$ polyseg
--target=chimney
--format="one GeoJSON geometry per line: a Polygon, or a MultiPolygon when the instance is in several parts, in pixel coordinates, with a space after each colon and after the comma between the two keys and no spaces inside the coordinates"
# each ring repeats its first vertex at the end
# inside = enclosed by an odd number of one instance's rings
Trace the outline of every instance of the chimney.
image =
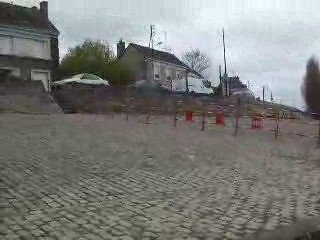
{"type": "Polygon", "coordinates": [[[48,20],[48,3],[47,1],[44,1],[40,2],[40,13],[41,17],[47,20],[48,20]]]}
{"type": "Polygon", "coordinates": [[[117,47],[117,58],[119,59],[123,54],[125,50],[125,42],[122,41],[122,39],[118,42],[117,47]]]}
{"type": "Polygon", "coordinates": [[[36,6],[34,6],[30,9],[32,9],[32,14],[33,16],[37,16],[38,12],[38,10],[36,6]]]}

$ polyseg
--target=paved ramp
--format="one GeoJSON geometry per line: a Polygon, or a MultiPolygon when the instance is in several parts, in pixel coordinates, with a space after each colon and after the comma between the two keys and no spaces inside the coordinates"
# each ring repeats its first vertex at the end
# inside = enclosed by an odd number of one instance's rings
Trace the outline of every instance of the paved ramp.
{"type": "Polygon", "coordinates": [[[45,91],[43,85],[40,81],[28,82],[20,82],[0,82],[0,113],[2,112],[11,113],[50,114],[62,113],[61,109],[56,103],[52,97],[45,91]]]}

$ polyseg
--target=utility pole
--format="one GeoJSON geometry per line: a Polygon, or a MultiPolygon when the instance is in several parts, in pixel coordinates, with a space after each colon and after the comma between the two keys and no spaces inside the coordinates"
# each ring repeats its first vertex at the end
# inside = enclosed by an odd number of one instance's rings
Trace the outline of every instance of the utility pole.
{"type": "Polygon", "coordinates": [[[265,103],[265,86],[263,86],[263,103],[265,103]]]}
{"type": "Polygon", "coordinates": [[[224,89],[222,77],[222,69],[220,64],[219,66],[219,73],[220,87],[220,93],[218,93],[222,95],[220,96],[223,96],[224,89]]]}
{"type": "Polygon", "coordinates": [[[151,49],[151,56],[152,72],[152,79],[154,82],[154,59],[153,61],[154,55],[154,33],[155,29],[154,31],[155,26],[154,25],[150,25],[150,34],[149,47],[149,49],[151,45],[151,47],[152,51],[151,49]]]}
{"type": "Polygon", "coordinates": [[[219,65],[219,76],[220,84],[222,84],[222,75],[221,70],[222,72],[221,67],[221,65],[219,65]]]}
{"type": "Polygon", "coordinates": [[[165,31],[163,31],[165,36],[165,49],[164,47],[165,51],[168,51],[167,40],[167,32],[165,31]]]}
{"type": "Polygon", "coordinates": [[[189,94],[189,90],[188,81],[188,74],[189,70],[187,68],[186,73],[186,80],[185,78],[186,82],[186,93],[189,94]]]}
{"type": "Polygon", "coordinates": [[[272,104],[273,102],[273,95],[271,91],[271,95],[270,98],[272,104]]]}
{"type": "Polygon", "coordinates": [[[225,84],[225,90],[226,96],[229,96],[229,79],[227,74],[227,70],[226,55],[226,51],[225,36],[224,27],[223,29],[223,42],[224,58],[224,76],[223,76],[225,84]]]}
{"type": "Polygon", "coordinates": [[[225,41],[225,37],[224,28],[223,31],[223,41],[224,55],[224,63],[225,71],[225,75],[227,75],[227,71],[226,56],[226,48],[225,41]]]}

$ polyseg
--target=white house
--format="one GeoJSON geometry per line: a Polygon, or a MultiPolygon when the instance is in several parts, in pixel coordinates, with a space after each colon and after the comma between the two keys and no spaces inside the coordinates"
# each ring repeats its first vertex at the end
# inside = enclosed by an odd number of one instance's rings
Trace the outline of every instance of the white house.
{"type": "Polygon", "coordinates": [[[29,8],[2,2],[0,2],[0,69],[9,69],[13,75],[27,81],[42,81],[46,90],[49,92],[52,73],[59,63],[59,55],[58,40],[59,32],[51,22],[48,17],[48,1],[44,1],[40,3],[40,9],[35,7],[29,8]]]}

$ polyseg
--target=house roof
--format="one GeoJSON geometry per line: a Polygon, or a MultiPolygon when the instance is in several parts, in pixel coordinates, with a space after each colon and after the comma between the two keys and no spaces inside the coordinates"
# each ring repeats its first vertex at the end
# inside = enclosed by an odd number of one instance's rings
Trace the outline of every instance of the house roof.
{"type": "Polygon", "coordinates": [[[146,57],[148,58],[152,58],[155,60],[156,60],[173,64],[189,69],[192,73],[202,78],[201,74],[193,70],[179,59],[173,54],[166,52],[157,50],[147,47],[132,43],[131,43],[128,45],[133,47],[146,57]]]}
{"type": "Polygon", "coordinates": [[[129,47],[130,45],[136,49],[146,57],[165,62],[170,63],[181,66],[182,67],[189,68],[185,64],[174,55],[170,53],[153,49],[148,47],[143,46],[136,44],[131,43],[130,42],[129,47]]]}
{"type": "Polygon", "coordinates": [[[204,78],[201,74],[194,70],[190,69],[191,73],[192,73],[201,78],[204,78]]]}
{"type": "Polygon", "coordinates": [[[43,18],[40,14],[40,10],[36,8],[30,8],[12,4],[3,2],[0,2],[0,25],[5,25],[18,27],[35,29],[40,30],[48,31],[48,33],[57,35],[60,33],[55,26],[49,21],[43,18]]]}

